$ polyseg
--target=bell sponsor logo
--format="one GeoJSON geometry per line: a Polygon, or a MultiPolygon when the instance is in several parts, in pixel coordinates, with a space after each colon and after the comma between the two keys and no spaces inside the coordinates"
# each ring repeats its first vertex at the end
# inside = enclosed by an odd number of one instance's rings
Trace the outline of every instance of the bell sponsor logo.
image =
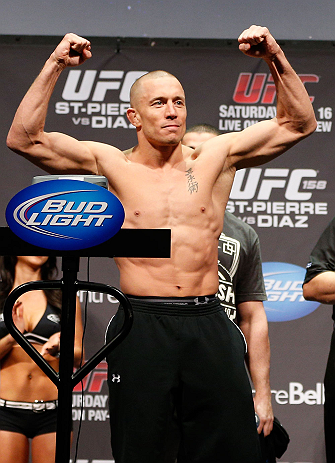
{"type": "Polygon", "coordinates": [[[292,405],[299,405],[304,404],[312,406],[313,405],[323,405],[325,400],[324,385],[320,382],[316,383],[315,389],[311,389],[305,390],[302,384],[298,382],[290,382],[289,385],[288,390],[270,390],[273,396],[276,403],[283,405],[289,404],[292,405]]]}

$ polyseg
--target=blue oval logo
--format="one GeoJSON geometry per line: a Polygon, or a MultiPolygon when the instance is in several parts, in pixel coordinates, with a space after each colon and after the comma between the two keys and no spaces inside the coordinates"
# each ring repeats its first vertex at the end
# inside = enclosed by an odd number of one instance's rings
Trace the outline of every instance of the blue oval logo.
{"type": "Polygon", "coordinates": [[[262,266],[266,292],[268,300],[263,302],[266,313],[269,322],[277,322],[293,320],[306,316],[315,310],[320,304],[319,302],[307,301],[303,297],[302,283],[305,277],[306,269],[296,265],[280,262],[265,262],[262,266]]]}
{"type": "Polygon", "coordinates": [[[94,246],[103,243],[117,233],[123,224],[125,215],[123,207],[119,199],[105,188],[84,181],[59,179],[37,183],[22,190],[13,197],[6,208],[6,219],[9,227],[17,236],[33,245],[55,250],[78,250],[94,246]]]}

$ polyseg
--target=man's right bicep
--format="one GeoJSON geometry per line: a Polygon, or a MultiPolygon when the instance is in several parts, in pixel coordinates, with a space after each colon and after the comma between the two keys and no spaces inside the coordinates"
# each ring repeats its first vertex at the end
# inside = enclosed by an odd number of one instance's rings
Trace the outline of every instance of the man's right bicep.
{"type": "Polygon", "coordinates": [[[76,173],[84,173],[97,174],[97,163],[94,153],[89,145],[65,134],[56,132],[50,133],[44,133],[39,142],[32,145],[23,156],[49,173],[59,173],[63,172],[76,173]]]}

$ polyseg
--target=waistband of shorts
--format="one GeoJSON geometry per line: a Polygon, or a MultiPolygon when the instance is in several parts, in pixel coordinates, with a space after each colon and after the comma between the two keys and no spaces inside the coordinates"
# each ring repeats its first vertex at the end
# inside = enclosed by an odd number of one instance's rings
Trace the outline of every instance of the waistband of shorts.
{"type": "Polygon", "coordinates": [[[43,411],[56,409],[58,406],[58,400],[46,401],[40,400],[42,401],[36,400],[33,402],[23,402],[6,400],[0,398],[0,407],[9,408],[19,409],[24,410],[30,410],[36,413],[45,412],[43,411]]]}
{"type": "Polygon", "coordinates": [[[167,297],[146,297],[127,295],[132,306],[133,310],[150,313],[177,315],[187,316],[198,315],[206,315],[220,311],[222,309],[219,299],[214,295],[191,297],[175,297],[171,298],[167,297]]]}

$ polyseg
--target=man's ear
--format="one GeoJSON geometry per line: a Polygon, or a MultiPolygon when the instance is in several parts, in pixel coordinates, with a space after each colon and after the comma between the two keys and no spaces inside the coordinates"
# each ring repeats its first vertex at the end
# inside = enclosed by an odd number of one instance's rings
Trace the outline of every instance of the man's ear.
{"type": "Polygon", "coordinates": [[[132,125],[136,127],[136,128],[140,127],[140,119],[138,114],[136,110],[135,109],[130,107],[130,108],[127,109],[127,115],[128,119],[132,125]]]}

